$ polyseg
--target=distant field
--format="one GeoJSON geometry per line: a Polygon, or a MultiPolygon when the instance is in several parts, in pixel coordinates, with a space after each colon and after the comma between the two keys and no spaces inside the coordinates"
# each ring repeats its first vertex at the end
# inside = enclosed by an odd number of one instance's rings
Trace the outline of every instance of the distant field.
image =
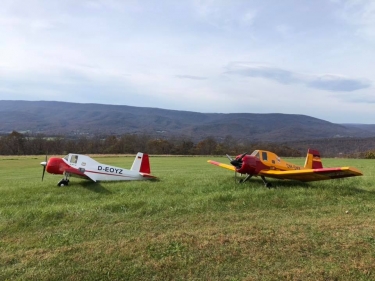
{"type": "MultiPolygon", "coordinates": [[[[151,157],[152,174],[161,178],[156,182],[111,182],[95,183],[73,178],[69,186],[60,188],[55,185],[62,177],[47,174],[41,183],[43,156],[18,157],[14,156],[0,157],[0,280],[375,280],[375,160],[323,159],[324,166],[355,166],[364,173],[364,177],[309,183],[270,180],[277,189],[266,189],[260,179],[255,178],[243,184],[235,184],[233,173],[206,163],[208,159],[227,162],[225,157],[151,157]]],[[[133,157],[105,156],[96,159],[101,162],[130,169],[133,157]]],[[[304,158],[288,159],[297,164],[303,164],[304,158]]]]}

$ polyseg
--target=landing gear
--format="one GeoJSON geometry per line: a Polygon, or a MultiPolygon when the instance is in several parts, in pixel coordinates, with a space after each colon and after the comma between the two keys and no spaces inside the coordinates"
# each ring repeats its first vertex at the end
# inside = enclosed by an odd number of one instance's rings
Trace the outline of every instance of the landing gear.
{"type": "Polygon", "coordinates": [[[61,187],[66,186],[70,185],[69,184],[69,182],[70,174],[68,173],[64,173],[64,178],[58,182],[57,186],[61,187]]]}
{"type": "Polygon", "coordinates": [[[63,179],[59,181],[57,185],[57,186],[61,187],[70,185],[69,184],[69,180],[67,179],[63,179]]]}
{"type": "Polygon", "coordinates": [[[239,183],[243,183],[250,179],[253,175],[249,174],[244,178],[246,179],[241,179],[240,178],[239,183]]]}
{"type": "Polygon", "coordinates": [[[273,186],[271,183],[267,182],[265,185],[265,187],[270,188],[274,187],[273,186]]]}
{"type": "MultiPolygon", "coordinates": [[[[267,181],[266,180],[264,176],[260,176],[265,186],[265,187],[270,188],[272,188],[273,187],[271,183],[267,181]]],[[[239,183],[243,183],[249,180],[253,175],[249,174],[243,179],[241,179],[237,182],[239,183]]]]}
{"type": "Polygon", "coordinates": [[[269,182],[267,182],[264,176],[261,176],[261,178],[265,186],[265,187],[270,188],[272,187],[272,184],[269,182]]]}

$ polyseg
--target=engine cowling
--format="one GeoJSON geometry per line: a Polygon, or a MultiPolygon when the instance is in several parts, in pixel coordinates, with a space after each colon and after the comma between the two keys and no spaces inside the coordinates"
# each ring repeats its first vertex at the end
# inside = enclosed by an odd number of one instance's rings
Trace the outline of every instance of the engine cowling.
{"type": "Polygon", "coordinates": [[[50,158],[48,161],[46,168],[46,170],[48,173],[55,174],[63,174],[66,167],[68,167],[68,165],[60,158],[50,158]]]}
{"type": "Polygon", "coordinates": [[[246,174],[257,175],[260,171],[269,168],[261,162],[258,158],[250,155],[246,155],[244,158],[243,156],[241,168],[235,170],[238,170],[236,171],[242,174],[246,174]]]}

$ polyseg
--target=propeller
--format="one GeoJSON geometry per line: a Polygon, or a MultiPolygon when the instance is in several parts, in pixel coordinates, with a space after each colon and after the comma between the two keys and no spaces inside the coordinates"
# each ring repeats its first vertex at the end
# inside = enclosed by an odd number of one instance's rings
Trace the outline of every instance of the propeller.
{"type": "Polygon", "coordinates": [[[243,159],[246,154],[247,156],[247,152],[243,153],[237,160],[237,158],[233,160],[231,160],[230,156],[227,155],[227,156],[230,160],[230,163],[235,167],[238,169],[240,169],[242,166],[242,159],[243,159]]]}
{"type": "MultiPolygon", "coordinates": [[[[237,171],[235,168],[234,173],[234,179],[236,183],[237,181],[237,171]]],[[[233,159],[232,158],[232,157],[227,154],[226,153],[226,156],[229,160],[232,164],[233,159]]]]}
{"type": "Polygon", "coordinates": [[[248,153],[247,152],[243,153],[238,159],[232,159],[227,153],[226,156],[229,160],[232,165],[236,168],[234,171],[235,172],[235,176],[234,177],[236,183],[237,181],[237,169],[240,169],[242,166],[242,161],[243,157],[248,153]]]}
{"type": "Polygon", "coordinates": [[[47,159],[47,155],[46,154],[45,161],[40,163],[43,167],[42,177],[42,181],[43,181],[46,168],[47,163],[48,163],[47,159]]]}

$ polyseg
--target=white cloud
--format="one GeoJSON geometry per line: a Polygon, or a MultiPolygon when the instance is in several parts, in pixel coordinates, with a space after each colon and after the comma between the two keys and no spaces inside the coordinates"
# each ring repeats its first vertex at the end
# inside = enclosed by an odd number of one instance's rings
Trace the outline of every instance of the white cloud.
{"type": "Polygon", "coordinates": [[[176,75],[177,78],[185,79],[200,80],[204,80],[208,78],[204,77],[191,75],[176,75]]]}
{"type": "Polygon", "coordinates": [[[342,9],[337,14],[348,23],[352,25],[356,30],[358,35],[362,36],[370,40],[375,40],[375,2],[372,0],[343,0],[341,4],[343,5],[342,9]]]}
{"type": "Polygon", "coordinates": [[[89,0],[85,1],[32,0],[28,1],[5,0],[0,7],[0,76],[1,82],[0,99],[8,99],[11,92],[12,99],[40,99],[123,104],[208,112],[273,112],[305,114],[337,121],[367,123],[375,118],[375,108],[371,98],[375,76],[373,69],[375,58],[372,38],[374,27],[374,4],[370,1],[328,1],[324,0],[308,1],[237,0],[231,1],[220,0],[144,1],[89,0]],[[319,105],[317,100],[326,101],[329,105],[319,105]],[[309,106],[301,105],[301,101],[309,101],[309,106]],[[364,109],[362,116],[358,108],[361,104],[364,109]],[[225,67],[231,75],[223,74],[225,67]],[[353,115],[348,104],[353,105],[353,115]]]}
{"type": "Polygon", "coordinates": [[[275,28],[278,33],[281,34],[282,37],[289,37],[292,33],[292,29],[289,25],[283,24],[279,24],[278,26],[277,24],[275,28]]]}
{"type": "Polygon", "coordinates": [[[257,15],[256,6],[251,4],[251,2],[243,1],[232,1],[230,2],[222,0],[194,0],[194,9],[198,16],[201,20],[218,29],[221,29],[229,31],[234,31],[236,28],[247,27],[247,28],[252,25],[257,15]]]}
{"type": "Polygon", "coordinates": [[[320,74],[308,75],[301,73],[296,73],[285,69],[264,65],[242,62],[229,63],[226,73],[240,75],[248,77],[260,77],[278,82],[282,84],[303,84],[309,87],[322,90],[337,92],[349,92],[371,87],[371,83],[363,79],[351,78],[335,74],[320,74]]]}
{"type": "Polygon", "coordinates": [[[252,25],[256,17],[257,12],[252,10],[250,11],[246,11],[242,17],[241,21],[244,25],[248,26],[252,25]]]}

